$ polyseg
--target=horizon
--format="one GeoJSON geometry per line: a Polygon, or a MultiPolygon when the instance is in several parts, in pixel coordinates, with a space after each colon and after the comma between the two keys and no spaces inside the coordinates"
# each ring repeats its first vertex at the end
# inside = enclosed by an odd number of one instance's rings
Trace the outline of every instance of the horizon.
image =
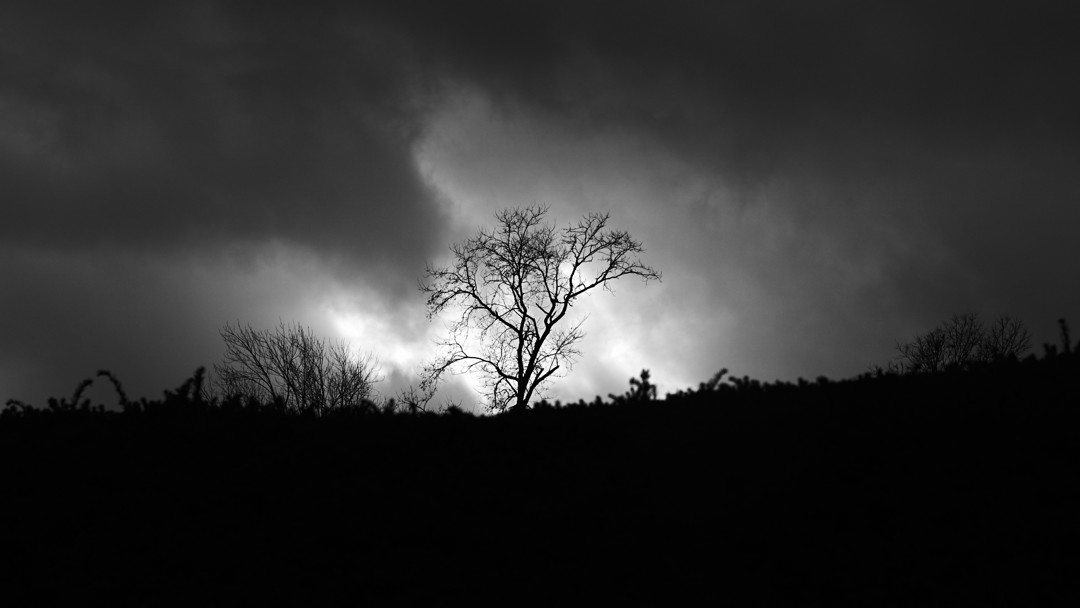
{"type": "MultiPolygon", "coordinates": [[[[1030,329],[1033,349],[1058,342],[1058,319],[1080,319],[1080,172],[1080,87],[1071,58],[1080,54],[1064,2],[970,10],[960,2],[868,6],[850,1],[814,8],[796,2],[620,3],[617,14],[603,3],[387,2],[241,6],[209,1],[152,3],[9,2],[0,8],[0,177],[5,185],[0,238],[0,396],[39,405],[105,368],[119,377],[131,397],[158,397],[225,353],[218,330],[237,321],[260,329],[293,322],[378,357],[385,380],[375,387],[384,397],[418,381],[415,370],[434,355],[443,324],[428,321],[416,280],[503,208],[546,204],[557,227],[596,211],[643,243],[642,261],[664,273],[660,283],[623,280],[580,301],[586,335],[572,373],[550,384],[549,400],[575,401],[625,392],[629,380],[648,368],[660,395],[699,385],[722,368],[763,381],[853,377],[896,356],[896,345],[961,313],[1017,317],[1030,329]]],[[[459,376],[444,395],[473,411],[472,380],[459,376]]]]}

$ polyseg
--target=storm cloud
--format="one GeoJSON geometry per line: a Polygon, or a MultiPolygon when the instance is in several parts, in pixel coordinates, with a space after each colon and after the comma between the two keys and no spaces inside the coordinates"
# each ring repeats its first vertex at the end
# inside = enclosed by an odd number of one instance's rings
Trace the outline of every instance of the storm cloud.
{"type": "Polygon", "coordinates": [[[890,357],[893,343],[963,310],[1016,315],[1028,322],[1038,341],[1051,341],[1056,319],[1080,310],[1076,231],[1080,199],[1080,83],[1073,75],[1077,43],[1066,3],[971,8],[964,3],[748,2],[719,3],[397,2],[5,3],[0,13],[0,178],[4,184],[0,258],[5,294],[0,304],[0,387],[10,396],[34,401],[63,392],[100,367],[110,367],[138,393],[155,393],[220,355],[217,327],[238,319],[260,325],[295,319],[381,355],[400,383],[425,355],[438,323],[428,324],[415,285],[426,263],[501,207],[546,202],[561,222],[591,210],[611,210],[613,221],[645,242],[648,262],[665,272],[661,285],[618,285],[616,297],[593,297],[584,360],[556,393],[574,399],[623,389],[627,377],[648,366],[666,391],[705,379],[721,366],[762,378],[855,374],[890,357]]]}

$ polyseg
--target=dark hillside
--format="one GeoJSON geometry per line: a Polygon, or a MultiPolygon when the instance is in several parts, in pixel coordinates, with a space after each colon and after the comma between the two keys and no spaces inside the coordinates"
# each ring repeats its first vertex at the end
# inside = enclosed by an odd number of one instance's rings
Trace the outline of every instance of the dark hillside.
{"type": "Polygon", "coordinates": [[[756,604],[817,602],[839,605],[1065,604],[1074,594],[1080,535],[1080,358],[1052,353],[1046,357],[933,375],[880,375],[839,382],[761,384],[745,379],[656,401],[582,404],[483,418],[460,414],[413,416],[355,412],[316,418],[230,403],[209,405],[181,391],[122,413],[9,409],[0,420],[3,588],[33,593],[43,604],[102,601],[115,605],[238,604],[263,599],[296,604],[377,600],[398,604],[480,597],[516,605],[597,599],[655,603],[692,596],[756,604]]]}

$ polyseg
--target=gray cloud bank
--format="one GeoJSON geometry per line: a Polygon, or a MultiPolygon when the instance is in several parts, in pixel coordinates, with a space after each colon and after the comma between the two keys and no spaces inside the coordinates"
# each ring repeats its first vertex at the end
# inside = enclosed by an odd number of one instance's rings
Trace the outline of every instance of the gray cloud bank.
{"type": "MultiPolygon", "coordinates": [[[[135,392],[155,392],[217,355],[216,327],[235,318],[269,323],[287,313],[319,326],[320,291],[354,283],[383,310],[403,316],[421,314],[414,283],[424,264],[459,235],[442,192],[418,170],[415,156],[440,108],[457,92],[474,89],[489,99],[492,123],[543,123],[581,143],[630,139],[679,165],[695,182],[672,198],[612,211],[636,226],[666,278],[664,298],[648,305],[697,324],[682,364],[702,379],[721,365],[765,377],[856,373],[887,356],[892,342],[964,309],[1021,315],[1047,341],[1056,318],[1080,310],[1075,232],[1080,217],[1080,82],[1073,75],[1078,42],[1066,2],[971,8],[968,3],[744,2],[727,3],[435,2],[6,3],[0,11],[0,175],[4,187],[0,263],[6,294],[0,302],[0,388],[22,399],[66,392],[78,379],[106,365],[135,378],[135,392]],[[721,311],[736,319],[722,325],[709,321],[721,311]]],[[[567,153],[583,171],[604,162],[585,144],[567,153]]],[[[404,340],[423,340],[423,328],[402,320],[404,340]]],[[[479,159],[471,167],[501,167],[499,158],[479,159]]]]}

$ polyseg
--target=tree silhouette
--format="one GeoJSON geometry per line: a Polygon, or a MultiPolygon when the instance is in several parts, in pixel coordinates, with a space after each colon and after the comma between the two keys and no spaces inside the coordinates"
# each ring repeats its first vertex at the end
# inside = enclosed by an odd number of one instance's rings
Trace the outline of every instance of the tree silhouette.
{"type": "Polygon", "coordinates": [[[916,335],[911,342],[897,344],[899,354],[895,366],[902,372],[936,372],[977,362],[993,362],[1020,356],[1030,348],[1030,335],[1019,320],[1008,316],[1000,317],[987,327],[973,312],[962,315],[955,315],[947,322],[925,334],[916,335]]]}
{"type": "Polygon", "coordinates": [[[607,229],[609,215],[592,213],[560,230],[544,222],[548,208],[539,206],[520,209],[507,209],[496,213],[497,226],[493,229],[480,228],[475,236],[449,247],[455,259],[449,267],[428,267],[420,289],[426,294],[429,319],[454,306],[462,311],[448,326],[449,336],[439,343],[445,352],[424,370],[426,386],[436,384],[443,373],[454,368],[481,373],[490,411],[525,408],[541,385],[558,372],[565,373],[580,354],[577,345],[583,337],[582,320],[572,323],[566,318],[575,301],[598,286],[609,290],[611,281],[630,275],[659,280],[660,273],[641,263],[637,256],[644,250],[627,232],[607,229]]]}
{"type": "Polygon", "coordinates": [[[237,323],[235,327],[227,324],[220,333],[227,349],[223,361],[214,365],[215,389],[227,396],[241,395],[265,403],[278,402],[287,408],[321,415],[333,409],[365,405],[374,393],[374,384],[379,380],[372,357],[355,357],[344,343],[330,343],[315,337],[310,328],[282,323],[276,329],[260,331],[237,323]]]}

